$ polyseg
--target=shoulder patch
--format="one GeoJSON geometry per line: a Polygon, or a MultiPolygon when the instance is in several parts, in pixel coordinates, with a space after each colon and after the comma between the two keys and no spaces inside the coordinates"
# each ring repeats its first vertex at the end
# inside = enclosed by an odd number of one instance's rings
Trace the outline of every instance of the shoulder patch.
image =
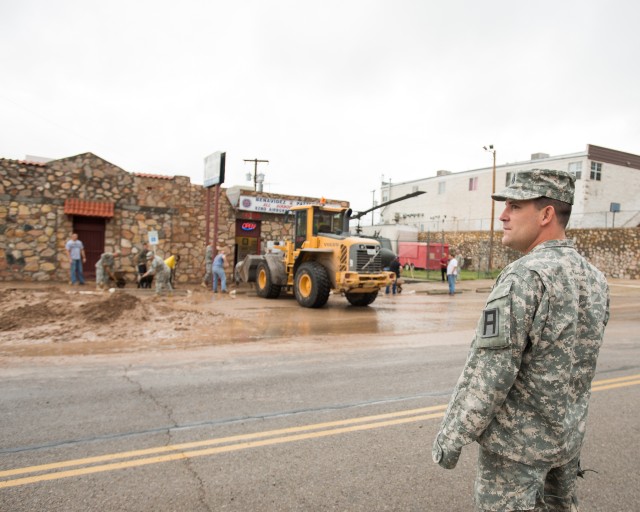
{"type": "Polygon", "coordinates": [[[483,312],[483,317],[482,330],[481,337],[485,338],[490,337],[495,337],[499,335],[500,328],[499,327],[499,308],[493,308],[491,309],[485,309],[483,312]]]}
{"type": "Polygon", "coordinates": [[[476,331],[475,344],[476,348],[495,349],[500,349],[510,347],[510,339],[509,324],[511,300],[510,302],[511,282],[500,284],[493,289],[488,299],[476,331]]]}

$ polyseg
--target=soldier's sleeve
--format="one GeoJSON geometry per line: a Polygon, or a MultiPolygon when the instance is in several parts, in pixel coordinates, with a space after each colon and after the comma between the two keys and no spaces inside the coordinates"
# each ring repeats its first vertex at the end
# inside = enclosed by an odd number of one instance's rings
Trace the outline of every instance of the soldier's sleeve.
{"type": "Polygon", "coordinates": [[[432,453],[434,462],[447,469],[455,468],[463,446],[477,440],[490,423],[504,401],[516,378],[533,320],[542,294],[539,284],[535,279],[527,279],[511,273],[498,283],[491,292],[477,326],[475,336],[462,373],[455,388],[439,432],[434,443],[432,453]]]}

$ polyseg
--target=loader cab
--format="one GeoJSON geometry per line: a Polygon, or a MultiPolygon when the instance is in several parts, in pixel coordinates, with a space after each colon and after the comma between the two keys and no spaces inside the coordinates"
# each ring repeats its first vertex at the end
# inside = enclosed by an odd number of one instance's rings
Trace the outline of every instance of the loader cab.
{"type": "Polygon", "coordinates": [[[341,235],[343,230],[343,212],[341,211],[335,212],[314,208],[313,215],[313,235],[316,236],[323,234],[328,234],[341,235]]]}
{"type": "Polygon", "coordinates": [[[300,249],[309,236],[323,236],[344,237],[345,229],[345,218],[348,224],[348,211],[343,208],[312,205],[314,206],[307,206],[295,207],[291,209],[295,214],[295,220],[294,245],[295,249],[300,249]]]}

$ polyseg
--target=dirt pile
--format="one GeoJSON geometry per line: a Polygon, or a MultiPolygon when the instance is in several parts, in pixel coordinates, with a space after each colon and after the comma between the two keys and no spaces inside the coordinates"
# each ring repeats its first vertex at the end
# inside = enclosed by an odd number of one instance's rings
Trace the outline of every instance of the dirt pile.
{"type": "Polygon", "coordinates": [[[217,342],[210,337],[211,330],[224,320],[226,314],[219,312],[220,302],[213,304],[210,294],[199,290],[195,293],[158,297],[152,291],[138,292],[117,291],[113,293],[97,292],[82,288],[63,286],[53,287],[7,288],[0,290],[0,356],[36,356],[132,352],[190,346],[193,342],[209,344],[217,342]]]}
{"type": "Polygon", "coordinates": [[[61,319],[67,316],[67,312],[60,307],[56,307],[45,302],[38,302],[38,303],[20,306],[0,314],[0,331],[8,331],[41,324],[56,319],[61,319]]]}
{"type": "Polygon", "coordinates": [[[104,300],[98,302],[88,303],[79,307],[79,316],[88,322],[98,324],[102,324],[115,322],[125,313],[132,313],[141,303],[140,299],[131,295],[125,294],[110,294],[110,296],[104,300]]]}

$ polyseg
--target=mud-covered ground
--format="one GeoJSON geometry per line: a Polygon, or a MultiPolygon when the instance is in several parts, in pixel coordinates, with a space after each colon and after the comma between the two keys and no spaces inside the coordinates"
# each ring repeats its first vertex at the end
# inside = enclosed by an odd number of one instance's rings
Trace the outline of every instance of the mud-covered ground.
{"type": "MultiPolygon", "coordinates": [[[[399,296],[380,296],[369,308],[352,308],[343,296],[331,296],[326,307],[319,309],[301,308],[290,294],[274,300],[258,298],[250,285],[242,285],[230,294],[215,294],[198,286],[180,287],[170,296],[156,296],[155,291],[132,288],[98,291],[90,287],[73,287],[67,284],[19,283],[0,283],[0,356],[7,365],[11,359],[50,356],[78,356],[124,354],[152,355],[172,351],[175,358],[182,351],[257,342],[285,343],[291,351],[297,341],[307,352],[316,341],[323,346],[333,343],[345,348],[350,343],[362,343],[379,335],[394,337],[425,333],[440,337],[456,331],[474,328],[492,282],[479,280],[459,282],[457,297],[448,297],[446,283],[436,282],[407,284],[399,296]]],[[[633,281],[611,280],[611,316],[624,332],[637,319],[640,284],[633,281]]],[[[607,330],[614,332],[613,324],[607,330]]]]}
{"type": "Polygon", "coordinates": [[[234,295],[216,296],[215,307],[211,292],[203,290],[196,291],[178,290],[171,296],[156,296],[152,291],[130,290],[99,291],[62,285],[52,285],[41,287],[7,287],[0,289],[0,356],[26,356],[71,355],[135,351],[143,346],[149,349],[168,348],[173,344],[180,343],[185,334],[194,331],[202,333],[210,332],[222,321],[229,306],[225,304],[234,300],[234,295]]]}
{"type": "MultiPolygon", "coordinates": [[[[442,307],[451,307],[451,299],[444,294],[435,299],[417,293],[416,287],[408,285],[402,295],[385,297],[382,292],[372,306],[364,308],[351,307],[343,296],[332,294],[326,307],[319,309],[302,308],[289,293],[272,300],[258,298],[251,285],[241,285],[229,294],[215,294],[198,286],[179,288],[171,295],[156,296],[155,291],[132,288],[97,291],[91,287],[73,287],[67,284],[15,283],[0,283],[0,358],[126,354],[147,354],[176,351],[253,342],[285,342],[292,350],[294,340],[322,340],[323,345],[337,341],[344,347],[346,337],[356,336],[360,340],[382,333],[390,335],[429,329],[450,329],[453,322],[465,321],[461,312],[480,298],[475,292],[459,296],[456,316],[443,314],[442,307]]],[[[436,283],[429,286],[446,290],[446,283],[436,283]]],[[[476,317],[477,306],[469,311],[476,317]]]]}

